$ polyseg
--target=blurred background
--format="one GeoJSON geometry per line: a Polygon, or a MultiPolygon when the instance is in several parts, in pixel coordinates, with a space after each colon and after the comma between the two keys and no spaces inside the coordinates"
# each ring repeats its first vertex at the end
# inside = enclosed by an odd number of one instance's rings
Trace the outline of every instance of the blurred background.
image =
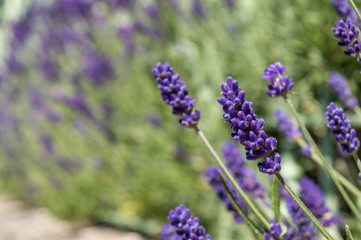
{"type": "MultiPolygon", "coordinates": [[[[276,127],[272,112],[283,105],[282,99],[270,99],[265,93],[268,83],[262,79],[264,68],[278,60],[287,66],[286,73],[295,81],[294,94],[290,97],[331,162],[337,161],[338,156],[333,137],[328,134],[324,117],[325,108],[331,100],[336,102],[336,97],[328,85],[329,72],[336,71],[346,76],[353,92],[358,95],[361,81],[358,62],[344,55],[331,30],[338,17],[334,7],[328,0],[276,0],[272,1],[224,0],[211,1],[195,0],[1,0],[0,5],[0,146],[0,186],[2,194],[20,200],[27,206],[48,208],[55,216],[72,222],[86,221],[96,224],[105,224],[140,233],[152,239],[157,239],[162,224],[166,222],[169,210],[183,203],[198,217],[215,239],[231,239],[249,234],[248,227],[233,225],[231,214],[227,213],[203,177],[204,168],[215,163],[192,130],[182,128],[168,106],[162,100],[151,70],[158,61],[168,61],[185,82],[202,113],[199,125],[216,149],[230,139],[230,128],[222,119],[222,110],[216,100],[220,95],[220,85],[229,75],[238,80],[248,100],[253,102],[256,114],[265,119],[267,134],[278,138],[280,151],[283,155],[284,175],[291,181],[305,174],[320,181],[332,208],[347,212],[343,202],[339,201],[326,175],[317,169],[313,162],[299,154],[298,148],[289,143],[276,127]]],[[[350,112],[354,127],[359,127],[361,122],[350,112]]],[[[258,174],[269,185],[268,177],[258,174]]],[[[339,160],[341,168],[349,163],[339,160]]],[[[249,166],[256,167],[252,161],[249,166]]]]}

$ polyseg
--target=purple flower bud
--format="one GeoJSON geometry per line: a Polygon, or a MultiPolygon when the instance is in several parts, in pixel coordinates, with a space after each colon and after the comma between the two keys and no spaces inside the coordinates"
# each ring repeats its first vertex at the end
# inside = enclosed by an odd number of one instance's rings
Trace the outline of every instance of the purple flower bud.
{"type": "Polygon", "coordinates": [[[349,0],[332,0],[332,3],[335,7],[338,14],[341,18],[346,18],[348,19],[355,24],[356,24],[361,27],[361,23],[357,15],[352,6],[348,1],[349,0]]]}
{"type": "Polygon", "coordinates": [[[168,62],[166,62],[163,64],[159,62],[156,67],[151,70],[158,84],[158,88],[159,88],[161,92],[161,96],[165,103],[172,106],[172,113],[175,115],[179,115],[183,117],[179,121],[182,126],[189,128],[196,128],[197,125],[200,118],[200,109],[193,110],[195,103],[194,99],[188,95],[188,89],[185,83],[181,80],[179,75],[175,74],[174,70],[170,66],[168,62]]]}
{"type": "Polygon", "coordinates": [[[280,224],[275,221],[276,220],[271,220],[270,225],[270,232],[265,232],[264,235],[265,239],[268,240],[272,240],[277,239],[281,236],[282,230],[280,224]]]}
{"type": "Polygon", "coordinates": [[[205,232],[205,228],[199,224],[199,220],[197,217],[191,218],[191,211],[188,209],[182,204],[175,208],[175,209],[170,211],[168,218],[168,219],[173,227],[174,226],[178,235],[182,237],[180,238],[184,240],[186,239],[197,240],[210,240],[212,239],[210,235],[206,235],[205,232]]]}
{"type": "Polygon", "coordinates": [[[182,240],[182,238],[181,236],[177,234],[177,230],[176,227],[175,227],[170,224],[164,224],[160,232],[160,240],[182,240]]]}
{"type": "Polygon", "coordinates": [[[277,126],[279,130],[285,134],[288,140],[288,141],[292,142],[296,139],[300,137],[302,134],[300,129],[290,120],[288,115],[284,113],[283,113],[281,109],[279,109],[274,112],[274,116],[277,120],[277,126]]]}
{"type": "Polygon", "coordinates": [[[352,93],[346,81],[342,75],[338,73],[331,73],[329,76],[329,83],[332,88],[337,95],[338,97],[343,103],[346,108],[353,108],[358,105],[358,100],[352,93]]]}
{"type": "Polygon", "coordinates": [[[221,84],[222,95],[224,96],[217,99],[218,103],[222,104],[224,113],[223,118],[230,122],[232,131],[234,131],[231,135],[233,139],[240,142],[246,148],[246,160],[254,160],[270,154],[275,149],[277,142],[276,138],[268,137],[263,129],[264,125],[264,119],[258,119],[252,108],[253,103],[245,100],[245,93],[238,86],[238,82],[230,77],[228,77],[226,83],[221,84]]]}
{"type": "Polygon", "coordinates": [[[284,66],[279,62],[275,62],[275,63],[270,65],[269,67],[265,69],[263,79],[266,80],[270,81],[271,84],[267,86],[269,89],[265,92],[271,97],[276,97],[283,96],[290,92],[294,85],[293,80],[287,76],[283,76],[284,70],[285,72],[286,67],[284,66]]]}
{"type": "Polygon", "coordinates": [[[54,152],[53,144],[51,136],[50,136],[46,134],[42,134],[40,137],[40,140],[46,152],[50,155],[52,155],[54,152]]]}
{"type": "Polygon", "coordinates": [[[358,175],[358,177],[361,181],[361,171],[358,175]]]}
{"type": "Polygon", "coordinates": [[[273,175],[277,173],[281,170],[281,164],[280,166],[281,161],[281,157],[280,154],[276,153],[272,156],[265,157],[263,161],[258,163],[258,167],[261,172],[266,173],[270,175],[273,175]]]}
{"type": "Polygon", "coordinates": [[[310,157],[311,155],[312,150],[313,150],[311,145],[308,143],[307,144],[304,148],[300,148],[302,149],[300,150],[303,155],[307,157],[310,157]]]}
{"type": "Polygon", "coordinates": [[[342,152],[351,155],[358,151],[360,145],[360,141],[356,136],[356,130],[351,127],[351,123],[348,119],[342,108],[337,108],[335,103],[331,102],[328,106],[325,114],[328,121],[329,121],[328,128],[331,129],[333,134],[336,135],[336,140],[340,147],[342,152]]]}

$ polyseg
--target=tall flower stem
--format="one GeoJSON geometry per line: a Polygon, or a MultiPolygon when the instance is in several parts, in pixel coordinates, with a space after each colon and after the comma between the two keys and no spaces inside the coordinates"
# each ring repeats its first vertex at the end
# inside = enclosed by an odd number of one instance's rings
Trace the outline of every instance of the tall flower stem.
{"type": "Polygon", "coordinates": [[[353,0],[349,0],[349,1],[357,15],[360,21],[361,21],[361,15],[356,5],[353,0]]]}
{"type": "Polygon", "coordinates": [[[335,175],[332,168],[325,158],[322,154],[317,145],[311,136],[304,124],[301,120],[298,114],[293,105],[287,97],[288,96],[284,96],[284,99],[288,106],[291,110],[303,133],[306,139],[311,145],[316,154],[319,158],[323,167],[328,173],[331,177],[336,187],[340,193],[343,197],[347,204],[358,220],[361,224],[361,215],[357,208],[343,187],[340,183],[338,179],[335,175]]]}
{"type": "Polygon", "coordinates": [[[359,170],[360,173],[361,171],[361,163],[360,159],[357,154],[358,153],[354,153],[353,156],[353,157],[356,162],[356,164],[359,170]]]}
{"type": "Polygon", "coordinates": [[[216,161],[222,170],[237,192],[243,200],[247,206],[255,215],[264,226],[265,228],[269,230],[269,222],[249,198],[246,194],[239,186],[234,178],[228,170],[211,145],[208,140],[200,129],[196,127],[195,130],[197,134],[201,139],[216,161]]]}
{"type": "Polygon", "coordinates": [[[323,226],[311,212],[300,199],[297,195],[291,188],[288,184],[280,174],[281,173],[276,173],[275,176],[288,193],[296,203],[308,217],[314,224],[316,227],[327,240],[335,240],[327,231],[323,226]]]}
{"type": "MultiPolygon", "coordinates": [[[[332,171],[336,178],[338,178],[338,179],[342,185],[355,195],[356,197],[361,198],[361,191],[352,183],[335,169],[332,168],[332,171]]],[[[311,159],[315,161],[318,165],[322,167],[322,162],[320,158],[312,150],[311,155],[311,159]]],[[[298,140],[297,138],[297,142],[300,147],[304,147],[306,146],[306,142],[299,138],[298,140]]]]}

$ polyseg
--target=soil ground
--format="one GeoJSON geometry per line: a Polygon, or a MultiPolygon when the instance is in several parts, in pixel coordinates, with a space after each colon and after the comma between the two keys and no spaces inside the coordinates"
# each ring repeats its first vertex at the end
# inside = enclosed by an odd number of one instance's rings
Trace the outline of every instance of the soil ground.
{"type": "Polygon", "coordinates": [[[10,200],[6,197],[0,196],[0,240],[145,240],[143,237],[135,233],[123,232],[113,228],[94,226],[76,226],[67,222],[58,219],[54,217],[45,209],[29,209],[25,208],[18,202],[10,200]]]}

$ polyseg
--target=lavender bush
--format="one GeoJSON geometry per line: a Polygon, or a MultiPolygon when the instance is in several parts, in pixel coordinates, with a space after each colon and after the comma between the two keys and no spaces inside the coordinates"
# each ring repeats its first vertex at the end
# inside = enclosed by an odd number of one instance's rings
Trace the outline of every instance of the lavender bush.
{"type": "Polygon", "coordinates": [[[349,224],[354,238],[361,237],[359,206],[355,199],[360,197],[360,189],[351,182],[359,180],[357,141],[359,129],[358,85],[359,69],[358,31],[359,19],[348,1],[316,2],[296,0],[292,4],[279,1],[261,1],[250,4],[240,1],[217,1],[135,0],[55,0],[46,2],[31,2],[18,19],[4,22],[3,27],[5,52],[0,72],[0,136],[2,161],[0,165],[1,188],[32,205],[49,207],[55,215],[68,219],[83,219],[115,225],[136,230],[156,239],[320,239],[342,239],[344,224],[349,224]],[[341,123],[342,136],[328,136],[325,109],[329,102],[338,100],[343,103],[352,125],[341,123]],[[339,81],[327,81],[330,71],[343,73],[351,89],[339,81]],[[213,149],[210,155],[192,131],[196,132],[208,148],[222,149],[222,158],[213,149]],[[353,161],[334,150],[338,145],[347,150],[353,161]],[[298,115],[287,117],[293,110],[287,106],[291,101],[298,115]],[[337,41],[342,45],[350,59],[341,53],[337,41]],[[297,144],[304,155],[294,149],[297,144]],[[163,105],[159,95],[171,109],[163,105]],[[193,215],[180,203],[192,210],[193,215]],[[331,30],[337,20],[336,30],[331,30]],[[299,186],[294,183],[301,178],[299,186]],[[337,95],[331,95],[331,88],[337,95]]]}

